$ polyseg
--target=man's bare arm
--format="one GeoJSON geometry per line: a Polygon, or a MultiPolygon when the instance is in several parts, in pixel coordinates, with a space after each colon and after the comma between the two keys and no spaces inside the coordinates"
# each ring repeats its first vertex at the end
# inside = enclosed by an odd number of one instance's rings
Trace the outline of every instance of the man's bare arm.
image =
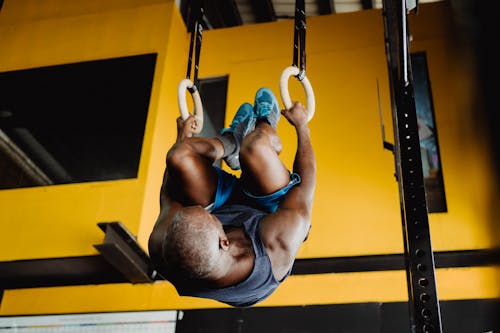
{"type": "MultiPolygon", "coordinates": [[[[172,199],[167,190],[167,186],[170,176],[168,170],[167,162],[166,164],[159,196],[160,206],[160,211],[150,236],[148,245],[151,256],[160,256],[160,246],[166,234],[166,231],[175,213],[181,209],[184,206],[176,200],[172,199]]],[[[192,137],[195,126],[195,121],[194,117],[191,117],[186,120],[182,120],[179,116],[177,119],[177,136],[175,144],[172,146],[167,154],[175,147],[175,145],[187,138],[192,137]]]]}
{"type": "Polygon", "coordinates": [[[307,115],[306,111],[300,103],[296,103],[290,111],[284,111],[284,115],[291,123],[295,127],[297,136],[298,144],[293,167],[293,171],[301,176],[301,183],[290,191],[280,205],[280,209],[290,209],[294,211],[305,218],[307,224],[309,223],[313,202],[316,179],[316,162],[310,138],[310,130],[306,119],[307,115]]]}
{"type": "Polygon", "coordinates": [[[291,109],[283,112],[283,114],[296,130],[298,142],[293,169],[301,178],[301,183],[295,186],[287,193],[276,212],[266,217],[263,224],[263,237],[270,255],[275,275],[278,279],[282,278],[291,267],[297,251],[309,232],[316,179],[316,163],[310,137],[310,132],[307,120],[307,112],[300,103],[295,103],[291,109]]]}
{"type": "MultiPolygon", "coordinates": [[[[168,166],[166,165],[163,177],[162,184],[160,191],[160,214],[157,222],[163,219],[161,218],[168,213],[174,213],[182,207],[177,201],[172,199],[168,192],[167,188],[167,184],[169,180],[170,176],[168,170],[168,166]],[[175,212],[169,212],[174,208],[175,212]]],[[[190,117],[183,121],[181,117],[178,117],[176,121],[177,123],[177,136],[175,144],[170,148],[169,152],[167,152],[167,156],[175,146],[177,144],[188,138],[193,136],[193,132],[195,128],[196,122],[195,117],[190,117]]]]}

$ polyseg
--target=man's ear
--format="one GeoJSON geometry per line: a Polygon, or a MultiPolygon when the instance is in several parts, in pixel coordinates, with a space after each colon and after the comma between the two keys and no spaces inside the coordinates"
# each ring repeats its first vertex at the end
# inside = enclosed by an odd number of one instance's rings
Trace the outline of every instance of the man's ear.
{"type": "Polygon", "coordinates": [[[226,238],[219,238],[219,248],[220,248],[225,251],[227,251],[229,248],[229,240],[226,238]]]}

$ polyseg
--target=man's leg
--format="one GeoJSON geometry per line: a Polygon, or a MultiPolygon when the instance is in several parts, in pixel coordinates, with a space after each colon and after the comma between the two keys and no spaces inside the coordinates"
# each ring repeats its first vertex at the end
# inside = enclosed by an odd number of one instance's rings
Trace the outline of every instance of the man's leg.
{"type": "Polygon", "coordinates": [[[242,180],[245,190],[256,196],[267,195],[275,192],[286,186],[290,181],[290,174],[279,158],[282,147],[281,141],[276,131],[277,124],[280,117],[280,112],[278,102],[273,92],[269,89],[264,87],[259,89],[256,93],[254,105],[254,115],[257,120],[257,125],[254,131],[243,140],[240,156],[243,171],[242,176],[242,180]]]}
{"type": "Polygon", "coordinates": [[[253,195],[265,195],[273,193],[286,186],[290,181],[290,172],[282,162],[279,157],[282,147],[281,141],[275,129],[265,120],[260,120],[254,131],[244,138],[240,150],[240,162],[242,170],[242,180],[244,188],[253,195]]]}
{"type": "Polygon", "coordinates": [[[221,131],[222,136],[220,138],[224,145],[230,151],[232,147],[232,152],[225,153],[224,159],[226,163],[232,170],[240,170],[239,154],[241,142],[242,142],[244,137],[250,133],[255,127],[254,107],[248,103],[243,103],[237,111],[229,127],[225,128],[221,131]],[[234,149],[232,144],[234,144],[234,149]]]}
{"type": "Polygon", "coordinates": [[[167,155],[167,168],[166,187],[171,197],[186,205],[199,205],[206,206],[214,201],[217,189],[218,173],[212,166],[215,161],[224,158],[227,164],[233,169],[240,169],[239,155],[240,142],[245,135],[253,130],[255,123],[253,115],[253,107],[246,102],[237,111],[229,127],[223,130],[220,137],[216,138],[193,137],[194,119],[191,117],[184,121],[179,118],[177,122],[178,135],[176,144],[171,149],[167,155]]]}
{"type": "Polygon", "coordinates": [[[214,201],[217,185],[217,173],[212,164],[223,156],[224,149],[220,140],[214,138],[194,137],[190,137],[177,142],[170,150],[167,155],[167,166],[166,189],[171,197],[185,205],[200,205],[204,207],[214,201]]]}

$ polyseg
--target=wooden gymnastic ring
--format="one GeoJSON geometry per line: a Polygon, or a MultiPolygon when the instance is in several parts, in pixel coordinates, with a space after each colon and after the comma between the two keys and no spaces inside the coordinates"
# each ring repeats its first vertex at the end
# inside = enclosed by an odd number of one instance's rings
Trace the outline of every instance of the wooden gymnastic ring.
{"type": "Polygon", "coordinates": [[[192,97],[194,105],[193,113],[192,114],[195,118],[195,127],[194,134],[199,134],[203,127],[203,108],[201,98],[198,89],[194,85],[192,81],[188,79],[183,79],[180,83],[178,87],[178,104],[182,120],[185,120],[191,115],[189,111],[187,106],[186,95],[186,89],[189,91],[192,97]]]}
{"type": "MultiPolygon", "coordinates": [[[[283,104],[288,111],[292,106],[292,101],[288,89],[288,81],[290,76],[294,76],[297,78],[300,72],[299,68],[295,66],[288,66],[282,73],[280,79],[280,92],[283,104]]],[[[315,98],[313,90],[309,80],[308,80],[307,76],[304,75],[303,79],[300,81],[305,91],[307,100],[308,121],[312,120],[315,110],[315,98]]]]}

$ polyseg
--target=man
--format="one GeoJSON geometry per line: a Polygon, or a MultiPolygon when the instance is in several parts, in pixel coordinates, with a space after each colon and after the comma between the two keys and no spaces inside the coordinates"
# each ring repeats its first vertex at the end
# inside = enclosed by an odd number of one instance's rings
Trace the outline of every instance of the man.
{"type": "Polygon", "coordinates": [[[316,165],[310,138],[306,109],[299,103],[294,103],[291,109],[281,112],[296,131],[298,143],[292,174],[278,158],[282,147],[276,128],[280,115],[278,103],[273,93],[268,88],[260,88],[256,94],[254,107],[246,102],[239,108],[229,128],[224,129],[218,138],[193,137],[194,117],[183,120],[178,119],[178,136],[176,142],[167,154],[167,164],[160,196],[161,211],[149,240],[149,250],[151,258],[159,274],[173,284],[180,295],[209,298],[237,307],[247,307],[266,299],[290,273],[298,250],[309,233],[315,182],[316,165]],[[214,161],[222,159],[234,170],[242,169],[240,178],[213,166],[214,161]]]}

